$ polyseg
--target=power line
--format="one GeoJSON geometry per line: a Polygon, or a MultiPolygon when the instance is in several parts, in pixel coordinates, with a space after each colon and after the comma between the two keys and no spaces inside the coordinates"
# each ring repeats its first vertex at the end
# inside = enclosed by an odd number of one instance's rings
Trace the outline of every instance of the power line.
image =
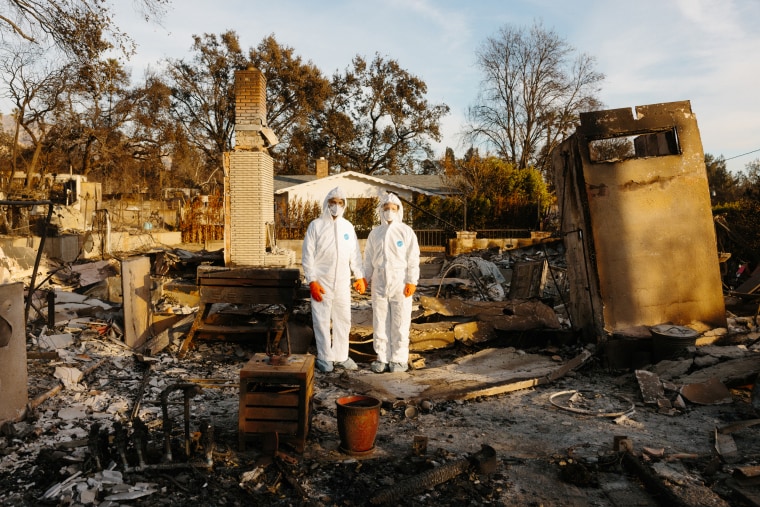
{"type": "Polygon", "coordinates": [[[745,153],[728,158],[724,159],[724,161],[727,161],[741,157],[760,151],[760,148],[753,150],[745,153]]]}

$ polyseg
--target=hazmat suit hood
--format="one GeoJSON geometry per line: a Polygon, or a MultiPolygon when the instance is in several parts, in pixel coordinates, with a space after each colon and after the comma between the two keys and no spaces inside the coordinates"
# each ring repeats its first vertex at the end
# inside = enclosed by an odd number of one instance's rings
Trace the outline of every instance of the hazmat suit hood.
{"type": "Polygon", "coordinates": [[[342,188],[336,187],[329,191],[323,202],[321,218],[326,219],[332,219],[332,215],[329,209],[329,200],[335,198],[344,200],[344,206],[337,216],[338,218],[342,217],[345,210],[345,205],[347,204],[347,200],[346,195],[342,188]]]}
{"type": "Polygon", "coordinates": [[[391,193],[387,193],[381,197],[377,208],[377,212],[380,219],[381,224],[387,224],[388,222],[383,215],[383,206],[387,203],[397,204],[399,208],[394,222],[399,223],[403,222],[404,215],[402,202],[396,194],[391,193]]]}

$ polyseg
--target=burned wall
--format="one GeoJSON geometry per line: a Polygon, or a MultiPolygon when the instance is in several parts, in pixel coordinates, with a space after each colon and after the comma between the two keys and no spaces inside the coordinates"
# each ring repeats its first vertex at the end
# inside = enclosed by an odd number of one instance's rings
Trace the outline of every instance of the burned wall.
{"type": "Polygon", "coordinates": [[[571,314],[574,326],[598,337],[635,326],[669,323],[684,325],[699,322],[712,327],[723,327],[726,323],[717,249],[702,147],[696,120],[688,101],[637,106],[634,114],[629,108],[583,113],[578,131],[552,152],[555,178],[569,265],[568,276],[571,286],[571,314]]]}
{"type": "Polygon", "coordinates": [[[26,339],[24,316],[24,283],[13,283],[0,285],[0,420],[16,420],[24,414],[28,401],[26,339]]]}

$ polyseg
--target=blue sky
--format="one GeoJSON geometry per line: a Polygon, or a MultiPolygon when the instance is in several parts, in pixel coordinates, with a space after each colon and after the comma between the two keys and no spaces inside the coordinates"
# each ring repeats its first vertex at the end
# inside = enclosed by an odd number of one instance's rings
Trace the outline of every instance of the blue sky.
{"type": "Polygon", "coordinates": [[[475,63],[475,52],[482,43],[507,24],[528,27],[536,21],[553,30],[578,51],[596,57],[596,70],[606,75],[600,97],[608,109],[689,99],[697,119],[705,152],[726,158],[731,171],[743,170],[746,164],[760,157],[760,121],[760,1],[756,0],[487,0],[191,0],[174,0],[161,25],[145,23],[131,8],[132,2],[117,2],[116,23],[138,43],[137,55],[129,62],[135,80],[139,80],[146,66],[157,68],[162,58],[188,58],[192,35],[236,30],[245,49],[256,45],[266,36],[273,33],[280,44],[292,47],[303,60],[313,62],[326,76],[345,69],[357,54],[371,59],[375,53],[397,60],[403,68],[427,82],[429,102],[449,104],[452,113],[443,120],[444,140],[438,151],[450,145],[459,156],[464,150],[458,140],[466,109],[474,102],[481,77],[475,63]]]}

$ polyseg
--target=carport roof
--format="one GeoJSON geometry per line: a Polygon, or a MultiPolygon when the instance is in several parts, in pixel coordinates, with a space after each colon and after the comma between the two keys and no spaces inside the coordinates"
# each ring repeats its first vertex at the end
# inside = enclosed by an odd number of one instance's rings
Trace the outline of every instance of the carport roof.
{"type": "MultiPolygon", "coordinates": [[[[377,176],[364,174],[351,171],[336,174],[325,177],[328,178],[339,179],[347,177],[354,177],[372,180],[378,183],[390,183],[397,186],[406,188],[419,193],[430,195],[450,195],[455,192],[450,186],[446,185],[443,177],[439,175],[417,175],[413,174],[399,175],[381,175],[377,176]]],[[[308,175],[274,175],[274,186],[275,194],[281,193],[294,186],[311,183],[317,179],[316,175],[312,174],[308,175]]]]}

